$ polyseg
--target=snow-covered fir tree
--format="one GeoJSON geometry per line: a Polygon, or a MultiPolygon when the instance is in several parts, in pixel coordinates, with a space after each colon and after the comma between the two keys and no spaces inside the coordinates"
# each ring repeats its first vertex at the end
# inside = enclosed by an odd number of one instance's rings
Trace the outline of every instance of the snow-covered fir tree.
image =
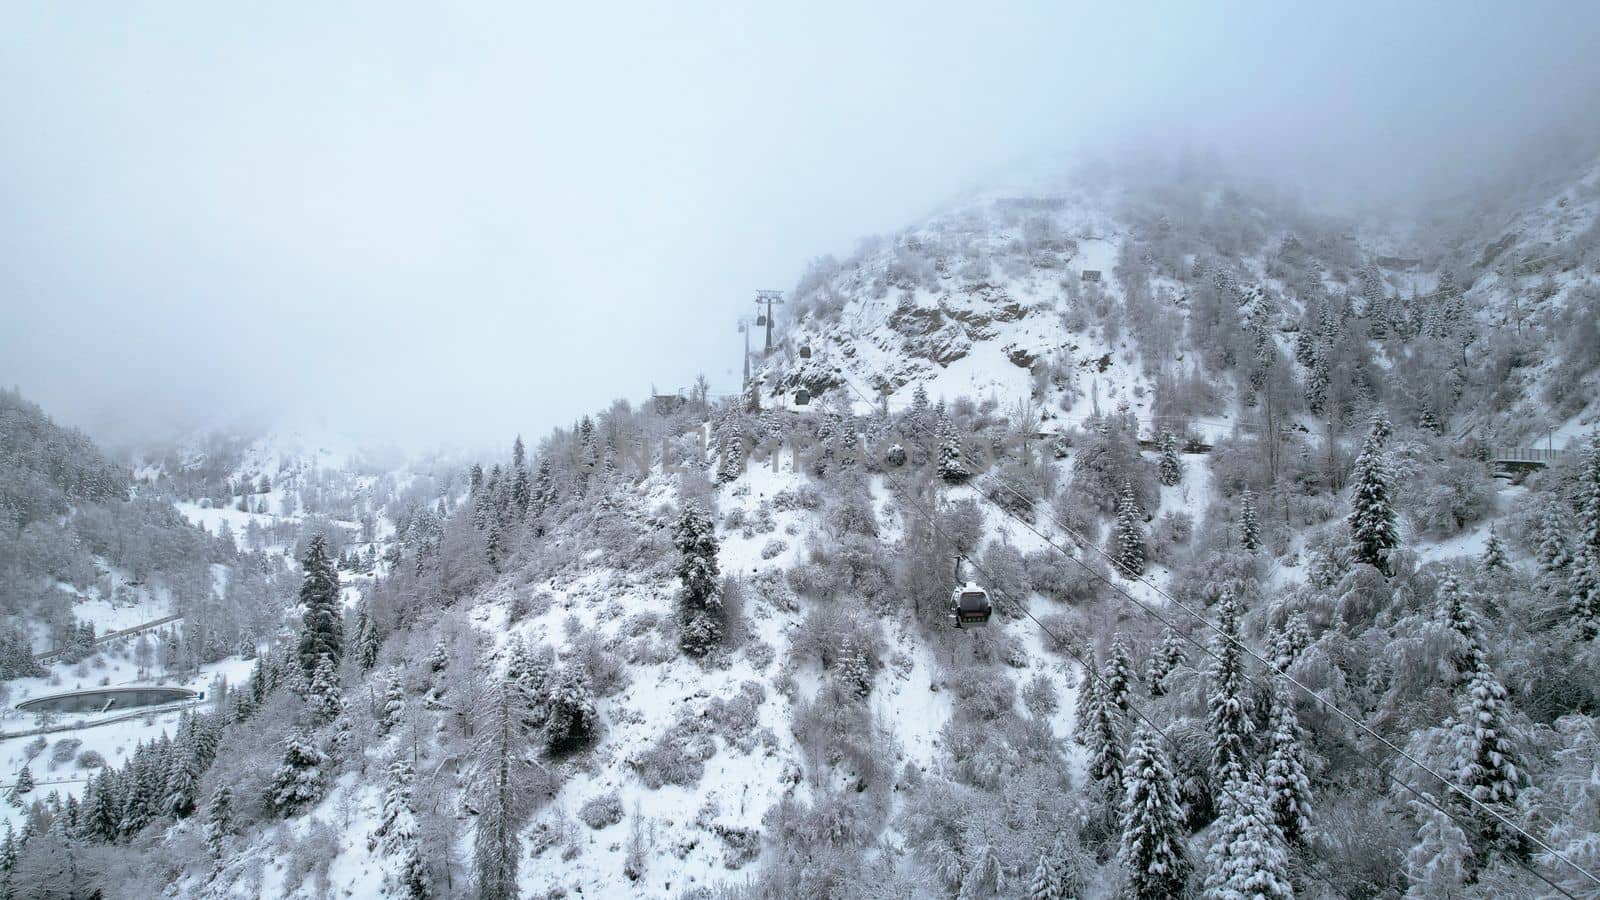
{"type": "Polygon", "coordinates": [[[936,433],[939,439],[938,454],[938,471],[941,479],[950,484],[959,484],[965,482],[971,474],[963,458],[960,437],[952,420],[941,404],[937,413],[936,424],[936,433]]]}
{"type": "Polygon", "coordinates": [[[543,699],[546,707],[544,719],[546,749],[553,753],[563,753],[584,744],[593,736],[598,721],[593,691],[586,671],[580,664],[570,663],[561,666],[552,674],[543,699]]]}
{"type": "Polygon", "coordinates": [[[1421,824],[1417,831],[1417,841],[1406,853],[1405,872],[1409,886],[1405,897],[1419,900],[1470,896],[1466,886],[1473,875],[1473,849],[1468,835],[1441,809],[1419,801],[1413,804],[1421,824]]]}
{"type": "Polygon", "coordinates": [[[1168,629],[1165,633],[1161,644],[1147,664],[1147,680],[1150,697],[1160,697],[1166,694],[1167,688],[1167,680],[1171,673],[1187,660],[1185,641],[1175,630],[1168,629]]]}
{"type": "Polygon", "coordinates": [[[327,549],[325,535],[317,534],[310,539],[302,564],[304,575],[299,597],[304,609],[299,648],[299,658],[303,673],[308,679],[312,677],[321,659],[326,656],[336,662],[342,657],[344,636],[339,579],[327,549]]]}
{"type": "Polygon", "coordinates": [[[1570,526],[1560,504],[1553,499],[1546,502],[1541,511],[1538,529],[1538,540],[1535,556],[1541,584],[1552,596],[1560,597],[1569,585],[1572,562],[1572,552],[1568,537],[1570,526]]]}
{"type": "Polygon", "coordinates": [[[1303,652],[1311,646],[1312,638],[1306,613],[1295,612],[1274,632],[1270,650],[1270,660],[1275,670],[1286,673],[1300,657],[1303,652]]]}
{"type": "Polygon", "coordinates": [[[357,607],[353,652],[357,664],[363,672],[371,670],[377,661],[382,639],[378,632],[376,623],[371,618],[368,601],[364,600],[357,607]]]}
{"type": "Polygon", "coordinates": [[[384,688],[378,720],[380,734],[388,734],[399,725],[404,716],[406,708],[406,698],[399,670],[391,668],[385,677],[384,688]]]}
{"type": "Polygon", "coordinates": [[[325,783],[323,769],[328,760],[325,754],[305,734],[295,733],[287,739],[282,760],[269,785],[268,804],[282,816],[293,815],[322,797],[325,783]]]}
{"type": "Polygon", "coordinates": [[[1260,546],[1261,532],[1254,491],[1246,488],[1241,494],[1239,524],[1241,546],[1248,551],[1256,551],[1260,546]]]}
{"type": "Polygon", "coordinates": [[[1218,605],[1218,625],[1220,632],[1212,643],[1213,660],[1208,671],[1208,724],[1212,742],[1211,769],[1214,781],[1219,791],[1225,790],[1230,783],[1244,779],[1249,767],[1249,743],[1255,728],[1248,691],[1240,633],[1240,613],[1238,600],[1230,593],[1224,595],[1218,605]]]}
{"type": "Polygon", "coordinates": [[[1440,582],[1438,611],[1439,619],[1450,632],[1454,645],[1450,660],[1459,674],[1459,684],[1468,681],[1485,662],[1481,620],[1473,607],[1470,595],[1454,575],[1446,575],[1440,582]]]}
{"type": "Polygon", "coordinates": [[[674,528],[674,543],[681,556],[675,571],[681,583],[678,606],[679,636],[680,645],[690,656],[704,656],[721,641],[722,634],[718,555],[719,548],[710,516],[699,505],[691,503],[685,507],[674,528]]]}
{"type": "Polygon", "coordinates": [[[1114,637],[1112,646],[1102,672],[1102,689],[1101,696],[1119,716],[1127,716],[1129,709],[1129,697],[1133,678],[1130,651],[1120,632],[1114,637]]]}
{"type": "Polygon", "coordinates": [[[1112,554],[1119,571],[1127,577],[1137,577],[1143,573],[1146,561],[1146,546],[1141,514],[1130,483],[1125,480],[1116,507],[1116,519],[1112,532],[1112,554]]]}
{"type": "Polygon", "coordinates": [[[1265,792],[1259,783],[1249,779],[1235,781],[1221,803],[1222,812],[1214,841],[1207,855],[1204,897],[1208,900],[1291,900],[1294,894],[1283,836],[1271,817],[1265,792]]]}
{"type": "Polygon", "coordinates": [[[1177,436],[1170,431],[1164,431],[1161,436],[1160,449],[1159,476],[1161,484],[1169,487],[1181,484],[1183,479],[1184,469],[1178,451],[1177,436]]]}
{"type": "Polygon", "coordinates": [[[1095,779],[1106,794],[1113,797],[1120,796],[1123,780],[1122,719],[1114,703],[1106,696],[1103,685],[1090,711],[1090,726],[1087,733],[1086,743],[1089,753],[1088,770],[1091,777],[1095,779]]]}
{"type": "Polygon", "coordinates": [[[1127,876],[1127,895],[1135,900],[1160,900],[1181,896],[1192,867],[1188,857],[1185,817],[1169,763],[1156,735],[1146,728],[1140,728],[1134,737],[1126,763],[1126,788],[1122,806],[1122,831],[1117,859],[1127,876]]]}
{"type": "Polygon", "coordinates": [[[233,809],[233,790],[228,784],[219,784],[212,793],[205,809],[203,837],[208,856],[215,866],[220,866],[224,859],[229,839],[234,832],[233,809]]]}
{"type": "Polygon", "coordinates": [[[1480,567],[1485,574],[1497,574],[1506,572],[1511,569],[1507,557],[1504,543],[1500,538],[1492,525],[1480,561],[1480,567]]]}
{"type": "Polygon", "coordinates": [[[1029,882],[1026,900],[1072,900],[1078,896],[1081,889],[1080,876],[1074,865],[1074,855],[1067,835],[1063,832],[1058,832],[1051,849],[1041,854],[1037,865],[1029,882]]]}
{"type": "Polygon", "coordinates": [[[1571,595],[1572,614],[1580,639],[1588,641],[1600,637],[1600,431],[1591,436],[1580,466],[1575,493],[1578,512],[1578,548],[1573,561],[1569,591],[1571,595]]]}
{"type": "Polygon", "coordinates": [[[1267,748],[1264,782],[1270,815],[1287,842],[1294,844],[1305,841],[1309,835],[1311,802],[1310,782],[1305,770],[1303,738],[1291,697],[1279,681],[1275,686],[1268,725],[1267,748]]]}
{"type": "MultiPolygon", "coordinates": [[[[1477,801],[1507,816],[1526,780],[1520,761],[1519,735],[1513,724],[1505,689],[1487,665],[1480,663],[1470,680],[1451,730],[1455,740],[1455,769],[1458,784],[1477,801]]],[[[1495,818],[1473,806],[1472,811],[1486,832],[1509,840],[1511,836],[1495,818]]]]}
{"type": "Polygon", "coordinates": [[[1375,417],[1355,464],[1351,492],[1351,511],[1347,519],[1354,555],[1357,560],[1374,566],[1384,572],[1388,571],[1388,555],[1399,543],[1399,539],[1387,461],[1383,447],[1390,432],[1388,424],[1380,417],[1375,417]]]}
{"type": "Polygon", "coordinates": [[[1086,670],[1080,680],[1074,710],[1074,722],[1072,732],[1073,741],[1081,745],[1086,745],[1093,725],[1095,707],[1098,702],[1100,687],[1097,680],[1092,673],[1086,670]]]}
{"type": "Polygon", "coordinates": [[[324,655],[320,660],[307,687],[307,703],[317,722],[322,723],[333,722],[345,708],[345,702],[337,669],[332,657],[324,655]]]}

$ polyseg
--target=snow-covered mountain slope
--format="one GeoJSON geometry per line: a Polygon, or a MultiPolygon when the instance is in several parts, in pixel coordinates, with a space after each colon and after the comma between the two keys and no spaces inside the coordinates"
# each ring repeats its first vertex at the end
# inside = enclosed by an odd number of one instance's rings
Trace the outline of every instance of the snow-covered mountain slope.
{"type": "Polygon", "coordinates": [[[1558,426],[1575,440],[1593,432],[1594,349],[1572,339],[1593,287],[1592,173],[1523,205],[1509,230],[1445,243],[1438,227],[1348,224],[1203,177],[1100,183],[985,196],[809,272],[787,299],[778,345],[744,399],[613,408],[524,450],[449,472],[410,462],[373,472],[356,458],[275,438],[182,453],[144,472],[207,527],[360,527],[369,513],[387,561],[344,577],[344,633],[311,613],[328,579],[305,573],[306,623],[278,630],[246,686],[220,699],[221,743],[194,791],[203,808],[87,839],[106,852],[162,861],[126,884],[183,897],[449,896],[614,897],[1016,897],[1053,880],[1070,896],[1115,897],[1139,877],[1122,856],[1124,754],[1159,752],[1172,814],[1161,836],[1205,879],[1207,856],[1243,826],[1232,781],[1213,758],[1231,709],[1244,710],[1246,771],[1275,769],[1274,797],[1305,788],[1312,815],[1264,828],[1258,842],[1299,896],[1527,895],[1556,864],[1502,852],[1469,820],[1457,847],[1428,805],[1386,785],[1387,772],[1438,792],[1325,707],[1329,703],[1439,770],[1457,771],[1461,704],[1499,721],[1535,791],[1496,781],[1521,826],[1581,857],[1600,824],[1583,802],[1593,759],[1596,645],[1567,586],[1582,579],[1589,510],[1599,511],[1600,458],[1558,457],[1550,469],[1497,468],[1489,448],[1558,426]],[[1272,662],[1229,689],[1214,672],[1212,627],[1229,630],[1272,662]],[[970,579],[987,589],[994,611],[987,627],[951,628],[950,591],[970,579]],[[1496,258],[1562,246],[1548,297],[1496,258]],[[1461,851],[1476,882],[1421,864],[1461,851]],[[339,670],[312,655],[321,640],[341,646],[339,670]],[[1275,694],[1279,670],[1317,694],[1275,694]]]}

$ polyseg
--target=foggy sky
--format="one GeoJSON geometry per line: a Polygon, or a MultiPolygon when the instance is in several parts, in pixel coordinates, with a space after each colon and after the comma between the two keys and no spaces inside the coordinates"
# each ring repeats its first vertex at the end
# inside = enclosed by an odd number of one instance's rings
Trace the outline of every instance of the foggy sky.
{"type": "Polygon", "coordinates": [[[107,437],[157,436],[202,424],[279,417],[421,444],[535,436],[619,397],[684,386],[703,370],[716,389],[738,388],[739,316],[756,288],[791,288],[807,259],[914,221],[957,193],[1014,170],[1083,156],[1202,147],[1246,169],[1299,180],[1328,196],[1366,204],[1469,184],[1501,164],[1528,136],[1600,118],[1600,4],[1237,4],[513,4],[448,10],[388,2],[337,6],[187,3],[5,4],[0,16],[0,383],[17,385],[59,418],[107,437]]]}

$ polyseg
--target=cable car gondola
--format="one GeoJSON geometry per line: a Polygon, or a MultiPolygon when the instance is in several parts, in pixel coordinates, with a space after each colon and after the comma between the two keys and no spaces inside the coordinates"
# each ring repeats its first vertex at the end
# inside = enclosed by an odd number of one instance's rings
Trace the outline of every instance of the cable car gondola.
{"type": "Polygon", "coordinates": [[[799,350],[799,358],[808,359],[812,357],[812,351],[809,345],[804,345],[799,350]]]}
{"type": "Polygon", "coordinates": [[[794,395],[794,402],[796,406],[805,406],[809,404],[810,396],[810,392],[804,388],[799,388],[794,395]]]}
{"type": "MultiPolygon", "coordinates": [[[[962,585],[954,590],[951,597],[951,621],[956,628],[967,626],[986,626],[993,610],[986,590],[973,581],[965,581],[962,585]]],[[[956,562],[958,584],[962,580],[961,567],[962,559],[958,556],[956,562]]]]}

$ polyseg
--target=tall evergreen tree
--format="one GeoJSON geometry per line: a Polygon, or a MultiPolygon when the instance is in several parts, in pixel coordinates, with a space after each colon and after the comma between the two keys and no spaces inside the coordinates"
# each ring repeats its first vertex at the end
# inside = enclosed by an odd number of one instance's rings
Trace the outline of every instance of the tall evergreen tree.
{"type": "Polygon", "coordinates": [[[1112,553],[1119,570],[1128,578],[1140,576],[1144,571],[1146,559],[1145,537],[1141,522],[1141,515],[1130,483],[1124,480],[1123,489],[1117,503],[1116,518],[1112,536],[1112,553]]]}
{"type": "Polygon", "coordinates": [[[1147,665],[1147,680],[1151,697],[1162,697],[1166,692],[1166,681],[1173,671],[1187,659],[1183,639],[1176,631],[1169,629],[1166,633],[1160,646],[1147,665]]]}
{"type": "Polygon", "coordinates": [[[307,702],[318,723],[332,722],[345,709],[345,702],[341,689],[338,675],[332,656],[323,655],[320,660],[307,687],[307,702]]]}
{"type": "Polygon", "coordinates": [[[1123,785],[1123,774],[1124,768],[1120,727],[1121,719],[1111,698],[1107,696],[1103,686],[1097,693],[1091,712],[1091,724],[1087,738],[1089,752],[1088,771],[1109,797],[1120,797],[1123,785]]]}
{"type": "Polygon", "coordinates": [[[1280,672],[1287,672],[1305,650],[1311,646],[1312,639],[1307,618],[1304,612],[1297,612],[1290,615],[1281,628],[1275,630],[1271,650],[1271,661],[1274,669],[1280,672]]]}
{"type": "Polygon", "coordinates": [[[1578,546],[1570,588],[1574,618],[1577,623],[1581,640],[1592,640],[1600,635],[1600,431],[1591,436],[1584,454],[1577,481],[1576,498],[1578,509],[1578,546]]]}
{"type": "Polygon", "coordinates": [[[1129,649],[1120,633],[1115,636],[1113,644],[1102,674],[1104,686],[1103,696],[1119,716],[1126,716],[1130,707],[1129,700],[1132,678],[1131,663],[1129,649]]]}
{"type": "Polygon", "coordinates": [[[233,833],[233,792],[228,784],[219,784],[213,793],[206,807],[204,830],[204,841],[208,856],[211,860],[214,867],[220,867],[225,855],[228,837],[233,833]]]}
{"type": "Polygon", "coordinates": [[[1446,575],[1441,581],[1439,589],[1439,618],[1449,630],[1455,645],[1450,660],[1459,674],[1459,683],[1467,683],[1485,662],[1481,622],[1473,609],[1467,592],[1454,575],[1446,575]]]}
{"type": "Polygon", "coordinates": [[[1482,557],[1480,562],[1483,573],[1492,574],[1509,571],[1510,568],[1503,541],[1499,538],[1493,526],[1491,526],[1482,557]]]}
{"type": "Polygon", "coordinates": [[[1076,699],[1074,720],[1072,732],[1073,740],[1080,745],[1086,745],[1093,727],[1095,710],[1098,700],[1099,684],[1091,671],[1086,669],[1081,678],[1076,699]]]}
{"type": "Polygon", "coordinates": [[[682,586],[679,598],[680,645],[690,656],[703,656],[721,641],[721,603],[718,558],[719,547],[711,518],[696,502],[686,505],[674,529],[674,543],[681,555],[676,571],[682,586]]]}
{"type": "Polygon", "coordinates": [[[1269,723],[1268,752],[1264,781],[1268,797],[1268,811],[1284,838],[1292,845],[1307,840],[1310,824],[1311,792],[1309,779],[1305,773],[1303,740],[1291,698],[1279,681],[1274,690],[1269,723]]]}
{"type": "MultiPolygon", "coordinates": [[[[1455,766],[1458,784],[1479,802],[1506,813],[1510,810],[1526,778],[1520,766],[1516,732],[1513,728],[1505,690],[1487,665],[1480,663],[1467,686],[1467,692],[1452,728],[1456,746],[1455,766]]],[[[1510,838],[1493,818],[1481,813],[1479,817],[1487,834],[1510,838]]]]}
{"type": "Polygon", "coordinates": [[[1161,454],[1159,468],[1159,475],[1161,483],[1166,486],[1176,486],[1182,482],[1184,472],[1183,465],[1178,454],[1177,437],[1170,431],[1164,431],[1161,436],[1161,454]]]}
{"type": "Polygon", "coordinates": [[[1248,551],[1254,551],[1259,548],[1261,539],[1259,519],[1256,504],[1256,498],[1253,490],[1247,489],[1241,493],[1240,518],[1240,528],[1241,546],[1248,551]]]}
{"type": "Polygon", "coordinates": [[[1535,554],[1541,583],[1548,592],[1558,596],[1568,584],[1573,560],[1568,538],[1569,525],[1558,502],[1552,499],[1544,504],[1539,521],[1539,538],[1535,554]]]}
{"type": "Polygon", "coordinates": [[[1126,765],[1126,790],[1122,806],[1122,833],[1117,859],[1127,874],[1127,895],[1134,900],[1163,900],[1181,896],[1191,868],[1187,852],[1185,818],[1169,764],[1156,736],[1142,727],[1134,737],[1126,765]]]}
{"type": "Polygon", "coordinates": [[[489,722],[479,731],[474,808],[478,811],[473,843],[474,862],[478,878],[478,896],[484,900],[515,900],[518,896],[517,879],[521,853],[520,828],[527,809],[528,790],[532,785],[515,704],[513,687],[502,681],[497,683],[489,707],[489,722]]]}
{"type": "Polygon", "coordinates": [[[364,598],[357,609],[356,630],[354,648],[355,659],[362,671],[370,671],[376,663],[381,649],[382,638],[378,631],[377,625],[370,615],[370,604],[364,598]]]}
{"type": "Polygon", "coordinates": [[[1235,783],[1232,791],[1224,799],[1218,833],[1208,854],[1204,896],[1210,900],[1290,900],[1294,895],[1283,838],[1271,817],[1264,791],[1256,781],[1246,779],[1235,783]]]}
{"type": "Polygon", "coordinates": [[[327,656],[336,664],[342,656],[344,635],[339,579],[327,549],[325,537],[318,533],[312,537],[302,562],[303,578],[299,598],[304,608],[299,654],[302,671],[308,679],[312,677],[322,657],[327,656]]]}
{"type": "Polygon", "coordinates": [[[941,479],[950,484],[959,484],[965,482],[971,474],[963,458],[960,439],[953,422],[941,405],[936,418],[936,430],[939,440],[938,452],[939,456],[938,470],[941,479]]]}
{"type": "Polygon", "coordinates": [[[1051,850],[1040,855],[1039,861],[1030,881],[1026,900],[1071,900],[1078,895],[1080,888],[1078,875],[1074,868],[1074,860],[1065,832],[1058,832],[1051,850]]]}
{"type": "Polygon", "coordinates": [[[1243,780],[1248,770],[1248,743],[1254,730],[1240,641],[1239,603],[1232,594],[1224,594],[1219,604],[1219,635],[1212,643],[1214,658],[1209,671],[1208,722],[1212,740],[1212,773],[1219,790],[1225,791],[1231,782],[1243,780]]]}
{"type": "Polygon", "coordinates": [[[321,798],[324,787],[323,766],[327,761],[325,754],[307,737],[301,734],[293,734],[287,740],[282,761],[275,773],[269,787],[268,802],[273,809],[283,816],[293,815],[321,798]]]}
{"type": "Polygon", "coordinates": [[[1350,513],[1348,523],[1354,555],[1358,561],[1372,565],[1382,571],[1388,573],[1388,554],[1400,544],[1384,447],[1389,431],[1388,423],[1376,416],[1354,468],[1350,513]]]}
{"type": "Polygon", "coordinates": [[[406,701],[405,694],[398,669],[391,669],[386,676],[384,693],[378,722],[380,733],[386,735],[399,725],[405,715],[406,701]]]}

